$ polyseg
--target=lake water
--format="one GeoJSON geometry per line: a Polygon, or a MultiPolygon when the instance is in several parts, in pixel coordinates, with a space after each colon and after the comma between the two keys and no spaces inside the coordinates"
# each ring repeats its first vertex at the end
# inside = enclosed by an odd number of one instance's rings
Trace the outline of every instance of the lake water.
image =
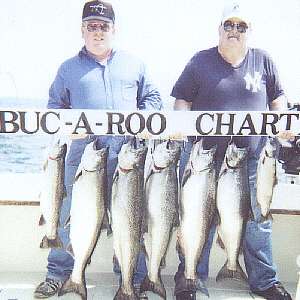
{"type": "MultiPolygon", "coordinates": [[[[6,172],[21,173],[34,173],[41,172],[44,156],[44,151],[50,141],[50,137],[42,135],[19,135],[15,134],[5,135],[0,134],[0,172],[2,173],[6,172]]],[[[16,107],[21,108],[34,108],[39,109],[46,107],[46,101],[31,99],[0,98],[0,107],[12,108],[16,107]]]]}

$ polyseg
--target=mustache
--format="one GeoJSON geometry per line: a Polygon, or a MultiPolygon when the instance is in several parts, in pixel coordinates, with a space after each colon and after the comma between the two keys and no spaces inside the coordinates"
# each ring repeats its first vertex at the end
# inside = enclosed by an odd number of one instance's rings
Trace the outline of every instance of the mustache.
{"type": "Polygon", "coordinates": [[[228,37],[228,39],[233,38],[237,38],[235,39],[240,40],[240,36],[237,34],[229,34],[228,37]]]}

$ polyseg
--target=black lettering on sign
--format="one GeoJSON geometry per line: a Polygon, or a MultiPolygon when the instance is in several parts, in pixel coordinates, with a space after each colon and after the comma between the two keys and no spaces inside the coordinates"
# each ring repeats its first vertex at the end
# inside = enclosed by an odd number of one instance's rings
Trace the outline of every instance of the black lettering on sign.
{"type": "Polygon", "coordinates": [[[146,122],[146,126],[148,131],[153,135],[158,135],[162,133],[163,133],[166,128],[166,124],[167,124],[166,118],[163,114],[159,113],[154,113],[150,115],[149,116],[146,122]],[[160,122],[158,123],[161,125],[157,127],[159,127],[158,131],[154,131],[153,128],[154,122],[160,122]],[[158,121],[157,120],[158,117],[158,121]]]}
{"type": "Polygon", "coordinates": [[[268,135],[267,127],[269,126],[271,127],[271,131],[274,136],[280,132],[276,129],[276,123],[278,122],[279,118],[277,114],[275,113],[263,113],[263,117],[261,130],[260,134],[263,135],[268,135]]]}
{"type": "MultiPolygon", "coordinates": [[[[27,130],[26,127],[26,114],[29,114],[25,112],[19,112],[20,118],[20,125],[21,131],[27,134],[32,134],[38,132],[39,128],[40,120],[39,122],[40,116],[40,112],[35,112],[35,118],[36,128],[32,131],[27,130]]],[[[31,117],[30,119],[32,119],[31,117]]]]}
{"type": "Polygon", "coordinates": [[[0,111],[0,133],[17,133],[19,130],[19,125],[16,121],[18,120],[18,113],[17,113],[13,111],[0,111]],[[10,130],[8,129],[8,125],[12,125],[12,129],[10,130]]]}
{"type": "Polygon", "coordinates": [[[47,120],[48,116],[49,116],[53,115],[57,117],[58,120],[60,120],[60,114],[58,113],[53,112],[49,111],[51,112],[47,112],[42,115],[41,120],[41,127],[44,132],[48,134],[54,134],[58,132],[60,128],[59,126],[55,131],[50,131],[47,126],[47,120]]]}
{"type": "Polygon", "coordinates": [[[90,126],[86,116],[85,113],[81,113],[81,114],[74,130],[72,133],[73,134],[78,134],[77,129],[82,128],[83,128],[87,131],[84,133],[89,134],[93,134],[93,133],[90,126]],[[82,121],[82,125],[80,124],[82,121]]]}
{"type": "Polygon", "coordinates": [[[108,127],[107,134],[114,134],[113,127],[113,125],[116,125],[119,134],[125,134],[125,130],[122,128],[121,124],[124,123],[124,115],[120,113],[108,112],[107,111],[108,121],[108,127]],[[118,118],[116,121],[115,118],[118,117],[118,118]]]}
{"type": "MultiPolygon", "coordinates": [[[[196,123],[196,128],[197,132],[201,134],[202,135],[209,135],[213,130],[213,129],[212,127],[209,131],[205,132],[202,129],[202,121],[204,116],[207,116],[212,120],[210,121],[214,121],[214,114],[204,113],[200,114],[197,118],[196,123]]],[[[207,121],[206,118],[205,120],[207,121]]]]}
{"type": "Polygon", "coordinates": [[[249,135],[257,135],[254,124],[252,120],[251,115],[252,114],[248,113],[245,118],[241,126],[239,131],[238,131],[237,135],[243,135],[242,132],[244,130],[248,130],[251,131],[247,134],[249,135]]]}
{"type": "Polygon", "coordinates": [[[142,132],[145,128],[145,120],[143,115],[138,113],[132,113],[128,115],[125,121],[125,125],[126,129],[130,134],[135,135],[142,132]],[[137,116],[138,120],[138,129],[135,131],[133,131],[132,127],[134,126],[131,126],[136,123],[134,121],[132,125],[131,119],[132,120],[133,116],[134,117],[137,116]]]}
{"type": "MultiPolygon", "coordinates": [[[[214,132],[218,135],[234,135],[233,128],[234,128],[235,114],[229,114],[230,119],[229,122],[223,122],[223,119],[224,113],[217,113],[217,119],[216,132],[214,132]],[[227,128],[228,126],[227,132],[222,128],[226,126],[227,128]],[[223,132],[224,130],[224,134],[223,132]]],[[[226,116],[228,115],[227,113],[226,116]]]]}

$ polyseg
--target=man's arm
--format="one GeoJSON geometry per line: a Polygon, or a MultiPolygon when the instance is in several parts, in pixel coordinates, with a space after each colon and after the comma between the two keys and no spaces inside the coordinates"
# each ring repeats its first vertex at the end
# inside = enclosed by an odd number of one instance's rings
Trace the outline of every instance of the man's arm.
{"type": "Polygon", "coordinates": [[[138,109],[145,110],[161,110],[163,106],[160,94],[158,90],[153,83],[146,69],[145,65],[142,65],[141,75],[140,76],[140,80],[138,84],[137,101],[137,103],[138,109]]]}
{"type": "Polygon", "coordinates": [[[189,102],[185,100],[181,99],[176,99],[174,105],[174,110],[180,110],[187,111],[191,110],[192,104],[192,102],[189,102]]]}
{"type": "MultiPolygon", "coordinates": [[[[270,110],[275,111],[282,111],[287,110],[287,99],[285,95],[281,95],[283,96],[280,96],[271,102],[270,106],[270,110]]],[[[294,140],[295,136],[292,132],[286,130],[278,133],[277,136],[278,138],[286,140],[294,140]]]]}
{"type": "Polygon", "coordinates": [[[67,109],[71,108],[70,99],[70,91],[66,88],[65,83],[64,77],[63,66],[61,66],[58,71],[53,83],[52,84],[49,90],[49,98],[47,108],[54,109],[67,109]]]}
{"type": "Polygon", "coordinates": [[[280,96],[271,102],[270,106],[270,110],[274,111],[287,110],[288,106],[287,108],[287,99],[285,95],[281,95],[283,96],[280,96]]]}

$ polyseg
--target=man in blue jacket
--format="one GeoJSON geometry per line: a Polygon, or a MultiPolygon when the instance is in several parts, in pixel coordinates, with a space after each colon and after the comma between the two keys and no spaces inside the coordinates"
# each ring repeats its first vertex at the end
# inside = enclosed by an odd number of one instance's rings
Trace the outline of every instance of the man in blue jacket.
{"type": "MultiPolygon", "coordinates": [[[[144,64],[138,59],[123,51],[114,49],[113,44],[115,32],[115,14],[111,4],[101,1],[90,1],[84,5],[81,31],[85,44],[78,55],[67,60],[61,65],[54,81],[50,88],[49,94],[48,109],[93,109],[126,110],[159,110],[162,106],[160,94],[151,81],[144,64]]],[[[109,146],[108,171],[109,188],[117,162],[117,156],[124,141],[125,137],[117,137],[103,136],[99,137],[91,136],[73,140],[66,161],[65,180],[67,191],[67,197],[63,203],[61,210],[60,224],[64,224],[69,215],[73,180],[82,155],[86,145],[97,138],[99,147],[109,146]]],[[[62,284],[70,275],[72,271],[74,260],[65,250],[51,249],[48,258],[48,270],[45,281],[39,284],[34,293],[34,298],[47,298],[55,295],[62,284]]],[[[133,282],[139,284],[143,279],[145,274],[145,260],[141,253],[138,261],[137,270],[133,282]]],[[[61,226],[58,231],[65,248],[69,241],[69,231],[61,226]]]]}

